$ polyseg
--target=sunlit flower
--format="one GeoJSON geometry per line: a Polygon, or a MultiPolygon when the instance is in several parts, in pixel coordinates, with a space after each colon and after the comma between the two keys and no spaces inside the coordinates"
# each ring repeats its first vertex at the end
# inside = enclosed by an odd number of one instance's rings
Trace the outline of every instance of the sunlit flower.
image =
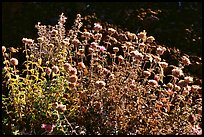
{"type": "Polygon", "coordinates": [[[116,30],[112,28],[108,28],[108,32],[109,34],[113,34],[117,31],[116,30]]]}
{"type": "Polygon", "coordinates": [[[94,30],[97,32],[101,30],[102,30],[102,26],[98,23],[94,23],[94,30]]]}
{"type": "Polygon", "coordinates": [[[52,69],[48,67],[49,68],[45,68],[47,69],[45,70],[47,75],[50,75],[52,71],[52,69]]]}
{"type": "Polygon", "coordinates": [[[10,64],[14,66],[18,65],[18,60],[15,58],[11,58],[10,60],[10,64]]]}
{"type": "Polygon", "coordinates": [[[159,65],[163,68],[167,68],[168,67],[168,63],[164,62],[158,62],[159,65]]]}
{"type": "Polygon", "coordinates": [[[71,75],[70,77],[69,75],[69,80],[68,81],[72,83],[78,82],[77,81],[78,77],[75,75],[71,75]]]}
{"type": "Polygon", "coordinates": [[[183,75],[183,71],[181,69],[177,68],[176,68],[172,70],[172,75],[176,77],[181,77],[179,76],[183,75]]]}
{"type": "Polygon", "coordinates": [[[187,83],[192,83],[193,81],[193,77],[187,76],[189,77],[184,77],[184,81],[187,83]]]}
{"type": "Polygon", "coordinates": [[[97,85],[95,86],[99,88],[99,89],[105,86],[107,84],[103,81],[96,81],[95,85],[97,85]]]}
{"type": "Polygon", "coordinates": [[[56,127],[56,126],[52,124],[53,125],[49,124],[42,124],[41,127],[42,128],[46,130],[46,131],[50,133],[51,132],[53,131],[54,127],[56,127]]]}
{"type": "Polygon", "coordinates": [[[158,47],[156,50],[156,54],[160,55],[164,55],[163,54],[166,50],[166,48],[164,47],[158,47]]]}
{"type": "Polygon", "coordinates": [[[117,47],[113,47],[113,50],[116,54],[119,50],[119,48],[117,47]]]}
{"type": "Polygon", "coordinates": [[[150,37],[147,37],[147,42],[151,43],[156,39],[152,36],[148,36],[150,37]]]}
{"type": "Polygon", "coordinates": [[[201,89],[203,88],[198,85],[192,85],[191,87],[191,91],[194,92],[201,89]]]}
{"type": "Polygon", "coordinates": [[[151,74],[151,72],[147,71],[143,71],[143,75],[146,77],[149,77],[151,74]]]}
{"type": "Polygon", "coordinates": [[[145,29],[144,31],[137,34],[138,38],[141,39],[145,38],[147,33],[146,33],[145,29]]]}
{"type": "Polygon", "coordinates": [[[121,55],[118,56],[118,61],[121,62],[124,60],[123,56],[121,55]]]}
{"type": "Polygon", "coordinates": [[[52,70],[56,75],[59,71],[59,67],[57,66],[53,66],[52,69],[52,70]]]}
{"type": "Polygon", "coordinates": [[[100,51],[102,52],[106,51],[106,48],[104,46],[100,46],[100,51]]]}
{"type": "Polygon", "coordinates": [[[56,110],[58,110],[60,112],[64,112],[66,109],[66,105],[60,104],[58,104],[56,108],[56,110]]]}
{"type": "Polygon", "coordinates": [[[156,87],[158,86],[158,82],[155,80],[149,80],[148,83],[150,85],[156,87]]]}
{"type": "Polygon", "coordinates": [[[182,64],[187,65],[191,64],[190,59],[185,56],[182,56],[181,60],[182,58],[181,62],[182,64]]]}
{"type": "Polygon", "coordinates": [[[4,46],[2,46],[2,53],[5,53],[6,51],[6,47],[4,46]]]}

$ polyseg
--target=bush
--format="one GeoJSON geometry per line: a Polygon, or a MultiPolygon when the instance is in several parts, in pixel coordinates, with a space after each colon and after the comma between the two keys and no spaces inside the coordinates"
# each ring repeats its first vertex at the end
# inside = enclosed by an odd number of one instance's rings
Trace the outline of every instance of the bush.
{"type": "Polygon", "coordinates": [[[171,50],[168,48],[157,44],[154,36],[149,36],[145,30],[137,34],[122,30],[116,27],[97,21],[90,16],[81,17],[78,13],[74,23],[70,30],[66,31],[64,23],[67,19],[62,12],[58,21],[58,24],[54,26],[46,26],[39,23],[35,26],[37,28],[39,37],[35,40],[25,38],[21,39],[25,46],[26,60],[23,64],[26,68],[22,70],[18,70],[18,59],[12,58],[12,54],[17,51],[14,49],[8,52],[6,47],[2,45],[2,53],[4,58],[3,78],[3,84],[9,91],[2,96],[3,107],[3,134],[27,134],[78,135],[118,135],[141,134],[145,135],[180,134],[201,134],[202,103],[201,87],[195,83],[193,77],[186,74],[182,70],[191,63],[187,54],[179,60],[180,65],[176,66],[171,64],[161,57],[171,50]],[[170,70],[168,83],[166,74],[167,70],[170,70]]]}

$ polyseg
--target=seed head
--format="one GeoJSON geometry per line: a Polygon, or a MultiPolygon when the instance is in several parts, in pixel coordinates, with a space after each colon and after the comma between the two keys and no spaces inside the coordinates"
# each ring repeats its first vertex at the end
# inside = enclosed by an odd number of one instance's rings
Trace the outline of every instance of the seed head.
{"type": "Polygon", "coordinates": [[[116,54],[119,50],[119,48],[117,47],[113,47],[113,50],[116,54]]]}

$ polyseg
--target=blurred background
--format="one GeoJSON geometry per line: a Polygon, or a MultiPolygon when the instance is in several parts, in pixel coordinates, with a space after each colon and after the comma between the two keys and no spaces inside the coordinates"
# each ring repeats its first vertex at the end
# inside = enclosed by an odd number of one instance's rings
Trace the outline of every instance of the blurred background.
{"type": "Polygon", "coordinates": [[[54,25],[56,24],[60,14],[63,12],[68,18],[66,25],[67,29],[68,28],[73,25],[76,14],[80,13],[83,16],[95,14],[101,21],[116,25],[121,28],[128,31],[136,33],[142,31],[145,29],[149,35],[153,35],[156,39],[158,43],[165,44],[166,46],[179,48],[182,51],[188,54],[198,56],[202,56],[202,2],[127,2],[129,3],[123,2],[68,2],[64,3],[56,2],[2,2],[2,45],[6,46],[20,47],[24,47],[21,41],[23,37],[35,39],[37,38],[37,30],[34,25],[38,22],[47,25],[54,25]]]}

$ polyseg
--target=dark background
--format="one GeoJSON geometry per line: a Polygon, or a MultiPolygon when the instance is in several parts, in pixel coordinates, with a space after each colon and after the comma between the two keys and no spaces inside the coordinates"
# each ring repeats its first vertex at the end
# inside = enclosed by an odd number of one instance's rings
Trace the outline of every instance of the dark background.
{"type": "Polygon", "coordinates": [[[85,2],[81,3],[71,2],[62,3],[56,2],[2,2],[2,45],[7,46],[20,47],[24,46],[21,41],[23,37],[35,39],[37,38],[37,30],[34,25],[38,22],[47,25],[54,25],[56,24],[60,14],[63,12],[68,18],[66,25],[66,27],[70,27],[73,23],[77,13],[81,13],[82,17],[95,13],[97,17],[103,21],[116,25],[124,29],[134,33],[142,31],[145,29],[149,35],[153,35],[159,43],[164,44],[170,47],[175,47],[188,54],[192,55],[201,56],[202,54],[202,2],[127,2],[85,2]],[[147,14],[141,21],[138,16],[141,12],[140,8],[143,8],[145,12],[149,7],[152,11],[161,10],[162,12],[158,14],[153,16],[153,18],[146,18],[152,16],[147,14]]]}

